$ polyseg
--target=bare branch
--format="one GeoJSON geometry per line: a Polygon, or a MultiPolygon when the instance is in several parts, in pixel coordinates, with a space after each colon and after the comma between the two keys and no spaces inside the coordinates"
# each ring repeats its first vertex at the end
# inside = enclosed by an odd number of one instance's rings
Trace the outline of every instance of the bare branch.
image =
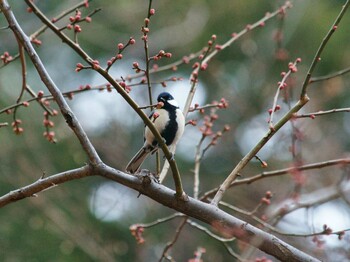
{"type": "Polygon", "coordinates": [[[117,182],[126,186],[134,189],[156,201],[168,207],[176,210],[186,215],[200,220],[212,226],[218,232],[222,234],[226,237],[235,237],[245,242],[255,246],[261,250],[283,261],[319,261],[310,256],[269,234],[247,223],[228,214],[214,206],[200,201],[190,197],[187,202],[177,200],[174,196],[175,192],[168,188],[149,179],[149,173],[141,173],[135,177],[102,164],[96,167],[90,166],[86,166],[41,179],[25,187],[11,192],[0,198],[0,207],[4,206],[24,198],[32,196],[54,185],[81,178],[94,175],[98,175],[117,182]],[[260,241],[255,241],[256,237],[260,241]]]}
{"type": "MultiPolygon", "coordinates": [[[[309,164],[299,166],[291,167],[283,169],[271,171],[266,171],[248,178],[242,179],[234,180],[230,186],[231,187],[236,186],[244,184],[250,184],[257,181],[265,178],[283,175],[288,174],[295,172],[311,170],[338,165],[346,165],[350,164],[350,159],[348,158],[344,158],[340,159],[337,159],[326,161],[309,164]]],[[[206,192],[200,199],[205,199],[211,196],[217,192],[219,188],[215,188],[211,190],[206,192]]]]}
{"type": "Polygon", "coordinates": [[[309,83],[309,80],[314,70],[322,52],[328,41],[336,29],[350,3],[350,0],[348,0],[341,10],[332,27],[323,40],[318,50],[312,63],[311,64],[305,80],[303,84],[299,100],[295,106],[288,111],[276,124],[256,145],[236,166],[226,179],[221,185],[215,196],[212,201],[212,205],[218,205],[223,196],[225,192],[230,186],[232,182],[236,179],[238,174],[248,163],[260,150],[280,128],[292,118],[294,114],[298,112],[309,100],[309,99],[306,93],[307,87],[309,83]]]}
{"type": "Polygon", "coordinates": [[[8,22],[11,29],[22,44],[29,56],[37,70],[43,82],[46,86],[54,98],[58,105],[62,113],[62,114],[70,128],[71,128],[79,140],[89,159],[90,164],[94,165],[98,165],[101,161],[95,149],[72,111],[65,100],[61,92],[55,84],[46,70],[41,60],[37,54],[31,43],[29,38],[23,31],[17,21],[11,9],[6,0],[0,0],[0,6],[2,11],[8,22]]]}
{"type": "Polygon", "coordinates": [[[334,109],[328,110],[315,112],[311,113],[303,114],[298,114],[293,117],[297,118],[309,118],[313,119],[317,116],[321,116],[335,113],[346,112],[350,112],[350,108],[336,108],[338,109],[334,109]]]}
{"type": "Polygon", "coordinates": [[[331,79],[337,77],[341,76],[350,72],[350,67],[348,67],[346,68],[338,71],[324,76],[314,77],[310,78],[309,84],[314,83],[331,79]]]}
{"type": "Polygon", "coordinates": [[[305,79],[302,86],[301,96],[300,94],[301,100],[305,95],[306,97],[307,89],[308,85],[310,84],[310,80],[314,70],[317,64],[321,59],[321,55],[325,47],[333,34],[336,30],[348,7],[349,7],[350,1],[348,0],[347,0],[345,4],[343,5],[342,9],[333,24],[330,29],[326,35],[323,39],[314,57],[312,62],[305,79]]]}

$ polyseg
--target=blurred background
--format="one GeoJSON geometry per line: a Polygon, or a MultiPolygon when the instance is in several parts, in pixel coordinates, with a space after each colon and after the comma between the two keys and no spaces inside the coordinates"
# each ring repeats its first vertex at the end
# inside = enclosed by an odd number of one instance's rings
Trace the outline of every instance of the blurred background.
{"type": "MultiPolygon", "coordinates": [[[[206,71],[200,73],[198,90],[193,101],[202,105],[225,98],[229,103],[229,109],[216,111],[219,117],[212,129],[216,132],[228,124],[231,129],[205,154],[200,171],[200,194],[220,184],[244,155],[264,136],[268,129],[268,110],[272,105],[281,72],[288,70],[288,63],[299,57],[303,60],[298,66],[298,72],[288,80],[289,89],[281,93],[278,103],[282,109],[275,114],[276,121],[297,101],[307,70],[322,39],[330,28],[345,1],[296,0],[285,15],[269,20],[264,27],[253,30],[216,56],[210,63],[206,71]]],[[[144,230],[145,244],[138,245],[128,229],[133,223],[146,223],[174,212],[125,187],[98,177],[90,177],[61,185],[33,197],[6,206],[0,210],[0,261],[157,261],[167,242],[172,240],[181,218],[144,230]]],[[[173,53],[171,59],[161,59],[156,65],[162,66],[179,60],[202,49],[213,34],[217,34],[217,44],[222,44],[230,39],[232,33],[240,31],[282,5],[285,1],[257,1],[164,0],[152,2],[156,12],[150,23],[149,46],[151,56],[162,50],[173,53]]],[[[0,128],[0,195],[4,194],[35,181],[43,174],[50,175],[85,165],[86,157],[79,144],[61,116],[52,117],[57,144],[50,143],[42,135],[45,131],[43,109],[33,101],[29,107],[18,108],[17,115],[22,121],[23,134],[17,136],[10,126],[0,128]]],[[[298,165],[349,157],[350,116],[347,112],[317,117],[299,119],[285,125],[258,154],[269,166],[263,170],[259,161],[252,160],[241,174],[244,178],[263,172],[298,165]]],[[[138,117],[116,93],[104,91],[83,92],[75,95],[69,103],[91,139],[101,157],[108,165],[123,170],[130,159],[143,143],[143,123],[138,117]]],[[[115,64],[109,72],[116,78],[133,75],[132,64],[135,60],[143,67],[145,57],[140,29],[147,15],[148,1],[97,0],[91,2],[89,10],[81,9],[83,16],[98,8],[103,9],[93,16],[91,24],[83,23],[78,43],[103,66],[116,52],[118,42],[126,43],[133,36],[137,43],[123,51],[123,59],[115,64]]],[[[271,214],[287,201],[298,197],[316,199],[324,194],[323,189],[348,183],[350,169],[345,165],[319,169],[261,180],[252,184],[238,186],[227,192],[224,200],[249,211],[254,209],[269,189],[273,194],[269,210],[262,208],[256,215],[271,214]]],[[[77,90],[80,86],[105,84],[104,80],[91,70],[74,71],[77,63],[84,62],[49,30],[37,38],[43,43],[36,49],[51,76],[62,92],[77,90]]],[[[285,232],[305,234],[322,231],[324,223],[335,231],[350,228],[349,209],[350,197],[346,193],[343,197],[297,210],[276,221],[275,226],[285,232]]],[[[350,74],[313,84],[309,88],[310,102],[303,108],[302,113],[348,107],[350,103],[350,74]]],[[[176,261],[188,261],[199,246],[205,248],[204,261],[233,261],[224,246],[204,233],[187,225],[170,253],[176,261]]],[[[350,14],[346,13],[339,27],[327,46],[313,76],[322,76],[349,67],[350,55],[350,14]]],[[[195,148],[201,137],[200,127],[203,121],[203,114],[190,113],[187,120],[196,119],[199,126],[187,126],[183,137],[178,146],[176,157],[186,193],[193,195],[193,173],[195,148]]],[[[344,261],[349,258],[349,238],[346,234],[341,242],[337,236],[320,237],[316,242],[310,238],[281,237],[286,241],[310,254],[326,261],[344,261]],[[321,248],[318,241],[324,242],[321,248]]],[[[170,91],[183,108],[190,87],[191,62],[186,65],[179,65],[177,71],[164,71],[152,75],[154,95],[164,90],[160,82],[171,77],[180,77],[182,81],[168,82],[165,90],[170,91]]],[[[0,110],[15,103],[21,89],[20,61],[16,60],[0,69],[0,110]]],[[[27,7],[22,1],[10,1],[10,5],[24,31],[29,35],[42,26],[35,15],[26,11],[27,7]]],[[[35,1],[41,10],[51,19],[80,1],[35,1]]],[[[10,30],[0,30],[0,53],[8,52],[12,55],[18,53],[16,41],[10,30]]],[[[28,59],[28,83],[33,90],[48,92],[28,59]]],[[[133,86],[130,94],[141,106],[148,103],[146,85],[133,86]]],[[[13,115],[1,113],[0,122],[13,122],[13,115]]],[[[154,171],[154,157],[147,160],[143,167],[154,171]]],[[[239,253],[245,248],[237,242],[232,242],[231,248],[239,253]]],[[[173,189],[173,180],[168,176],[164,183],[173,189]]],[[[0,27],[7,26],[6,20],[0,15],[0,27]]],[[[254,223],[249,217],[233,213],[244,220],[254,223]]],[[[68,24],[68,17],[58,24],[62,26],[68,24]]],[[[260,257],[265,254],[255,253],[251,258],[260,257]]]]}

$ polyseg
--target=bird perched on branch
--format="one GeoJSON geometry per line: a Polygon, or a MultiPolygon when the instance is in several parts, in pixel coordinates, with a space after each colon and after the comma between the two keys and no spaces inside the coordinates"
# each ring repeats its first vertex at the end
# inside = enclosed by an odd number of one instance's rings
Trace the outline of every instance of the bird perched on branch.
{"type": "MultiPolygon", "coordinates": [[[[156,128],[164,140],[170,151],[172,151],[172,149],[177,143],[183,133],[185,125],[185,120],[184,116],[177,103],[174,99],[172,95],[166,92],[162,92],[157,99],[158,103],[156,109],[153,110],[149,118],[154,124],[156,128]]],[[[146,125],[144,133],[144,144],[142,147],[130,161],[126,167],[126,171],[133,174],[138,171],[143,162],[150,153],[153,154],[158,148],[158,143],[156,139],[150,129],[146,125]]]]}

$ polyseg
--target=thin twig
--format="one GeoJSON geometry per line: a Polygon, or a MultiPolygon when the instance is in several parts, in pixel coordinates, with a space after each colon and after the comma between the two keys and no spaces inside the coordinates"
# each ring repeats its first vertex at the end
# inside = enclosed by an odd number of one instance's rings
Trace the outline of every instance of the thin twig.
{"type": "Polygon", "coordinates": [[[231,242],[235,240],[236,239],[235,237],[229,238],[224,238],[217,235],[212,232],[207,228],[203,226],[202,226],[194,221],[190,219],[188,219],[187,222],[187,224],[191,225],[191,226],[204,232],[211,237],[221,242],[231,242]]]}
{"type": "MultiPolygon", "coordinates": [[[[74,114],[71,110],[64,98],[61,92],[55,84],[46,70],[41,60],[37,54],[30,40],[27,36],[23,31],[17,21],[11,9],[6,0],[1,0],[0,2],[3,13],[8,22],[11,29],[24,46],[24,48],[32,61],[38,72],[42,80],[54,98],[60,108],[61,111],[70,128],[72,129],[76,136],[79,140],[82,146],[88,157],[90,164],[95,166],[101,163],[101,161],[95,149],[91,143],[84,130],[81,126],[74,114]]],[[[31,3],[31,1],[27,1],[27,3],[31,3]]]]}
{"type": "Polygon", "coordinates": [[[273,129],[270,129],[269,131],[256,145],[236,166],[233,170],[221,185],[215,196],[212,201],[212,205],[218,205],[223,196],[225,192],[230,186],[232,182],[236,179],[238,174],[248,163],[260,150],[280,128],[292,118],[294,114],[298,112],[309,100],[309,98],[306,93],[310,78],[314,70],[322,52],[328,41],[336,29],[350,3],[350,0],[347,0],[346,4],[343,7],[331,28],[321,43],[311,64],[306,77],[303,84],[299,100],[295,106],[280,119],[273,129]]]}
{"type": "Polygon", "coordinates": [[[333,109],[324,111],[320,111],[311,113],[303,114],[298,114],[293,117],[297,118],[309,118],[313,119],[317,116],[321,116],[335,113],[346,112],[350,112],[350,108],[339,108],[337,109],[333,109]]]}
{"type": "Polygon", "coordinates": [[[173,219],[178,217],[182,217],[185,216],[184,214],[180,213],[175,213],[166,217],[157,219],[155,221],[148,223],[137,224],[137,226],[145,228],[149,228],[160,224],[163,223],[167,222],[173,219]]]}
{"type": "MultiPolygon", "coordinates": [[[[17,36],[16,38],[18,46],[20,59],[21,65],[21,70],[22,82],[21,91],[16,101],[16,103],[19,103],[21,100],[23,96],[26,89],[27,83],[27,73],[26,62],[23,44],[21,42],[18,38],[17,36]]],[[[13,120],[16,121],[17,117],[16,115],[18,107],[16,107],[13,113],[13,120]]]]}
{"type": "MultiPolygon", "coordinates": [[[[257,181],[265,178],[289,174],[296,172],[311,170],[338,165],[346,165],[350,164],[350,158],[344,158],[340,159],[337,159],[321,162],[292,167],[278,170],[270,171],[266,171],[248,178],[235,180],[230,186],[231,187],[246,184],[250,184],[257,181]]],[[[207,198],[210,197],[217,192],[219,188],[215,188],[209,191],[208,191],[203,194],[200,199],[202,200],[207,198]]]]}
{"type": "Polygon", "coordinates": [[[350,72],[350,67],[340,70],[336,72],[323,76],[315,77],[310,78],[309,84],[314,83],[331,79],[337,77],[341,76],[350,72]]]}
{"type": "Polygon", "coordinates": [[[300,59],[296,59],[292,65],[293,66],[289,66],[289,69],[287,73],[285,73],[282,79],[278,84],[278,87],[275,95],[273,101],[273,105],[271,109],[271,112],[268,123],[269,123],[269,127],[272,129],[274,128],[273,123],[273,117],[276,110],[277,103],[280,91],[280,89],[281,91],[284,87],[285,89],[286,81],[290,75],[294,72],[294,67],[295,69],[298,62],[299,64],[300,59]]]}
{"type": "Polygon", "coordinates": [[[236,179],[241,170],[246,166],[249,162],[271,138],[275,134],[279,131],[279,129],[293,117],[295,113],[299,111],[309,100],[308,97],[304,97],[303,100],[299,100],[289,112],[288,112],[275,124],[274,129],[270,129],[265,135],[241,160],[231,172],[229,175],[221,185],[215,196],[212,201],[212,205],[217,205],[222,198],[225,192],[236,179]]]}
{"type": "Polygon", "coordinates": [[[349,7],[350,1],[348,0],[347,0],[345,4],[342,7],[342,9],[333,24],[330,29],[326,35],[323,39],[314,57],[303,84],[301,94],[300,96],[301,98],[305,96],[307,92],[307,88],[310,83],[311,76],[318,62],[320,61],[322,52],[333,34],[336,30],[348,7],[349,7]]]}
{"type": "MultiPolygon", "coordinates": [[[[84,0],[77,4],[64,11],[59,15],[51,19],[55,23],[63,18],[69,14],[75,11],[79,8],[85,5],[86,3],[86,1],[84,0]]],[[[45,32],[48,27],[47,25],[44,25],[38,29],[33,33],[29,36],[30,40],[31,41],[36,38],[40,35],[45,32]]],[[[8,63],[0,65],[0,69],[5,66],[16,60],[20,57],[20,53],[13,55],[13,59],[8,63]]],[[[92,0],[88,0],[89,3],[92,0]]],[[[9,28],[9,26],[6,27],[9,28]]]]}
{"type": "Polygon", "coordinates": [[[184,218],[180,225],[178,227],[173,238],[170,242],[168,242],[164,249],[160,258],[159,261],[160,262],[167,256],[167,253],[171,247],[175,244],[179,237],[181,232],[182,232],[183,227],[186,225],[188,218],[186,218],[188,217],[184,218]]]}

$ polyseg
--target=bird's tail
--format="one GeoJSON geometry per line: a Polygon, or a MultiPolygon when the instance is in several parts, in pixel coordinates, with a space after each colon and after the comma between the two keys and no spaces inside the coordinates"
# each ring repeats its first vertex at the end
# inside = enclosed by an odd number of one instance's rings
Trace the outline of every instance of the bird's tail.
{"type": "Polygon", "coordinates": [[[132,174],[138,171],[138,170],[144,161],[147,157],[152,151],[152,148],[142,147],[130,161],[126,167],[126,171],[132,174]]]}

